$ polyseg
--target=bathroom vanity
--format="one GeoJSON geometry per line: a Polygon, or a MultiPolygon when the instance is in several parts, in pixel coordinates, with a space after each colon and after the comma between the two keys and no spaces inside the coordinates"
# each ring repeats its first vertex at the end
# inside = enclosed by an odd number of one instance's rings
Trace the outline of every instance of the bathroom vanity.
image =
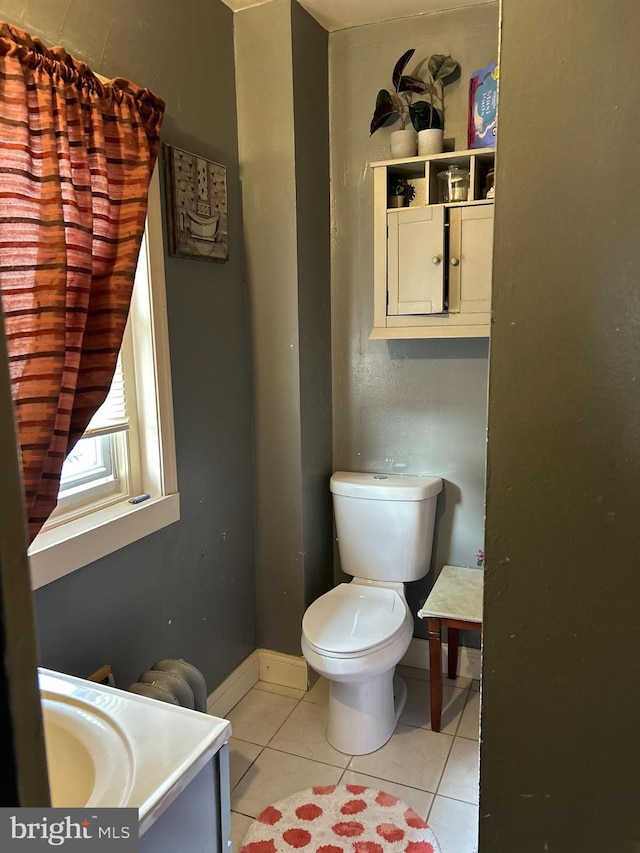
{"type": "Polygon", "coordinates": [[[230,848],[230,801],[228,748],[231,726],[228,721],[64,674],[41,669],[39,675],[52,804],[61,807],[136,807],[139,815],[140,850],[144,853],[172,853],[176,850],[188,850],[192,853],[226,853],[230,848]]]}

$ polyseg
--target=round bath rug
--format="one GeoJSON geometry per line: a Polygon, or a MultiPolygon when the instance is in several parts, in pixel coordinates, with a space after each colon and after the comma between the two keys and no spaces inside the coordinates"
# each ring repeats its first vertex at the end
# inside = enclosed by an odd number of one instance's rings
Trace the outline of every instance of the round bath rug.
{"type": "Polygon", "coordinates": [[[436,837],[424,820],[405,803],[390,794],[371,788],[352,784],[346,785],[317,786],[294,794],[264,809],[249,828],[240,849],[240,853],[307,853],[441,853],[436,837]]]}

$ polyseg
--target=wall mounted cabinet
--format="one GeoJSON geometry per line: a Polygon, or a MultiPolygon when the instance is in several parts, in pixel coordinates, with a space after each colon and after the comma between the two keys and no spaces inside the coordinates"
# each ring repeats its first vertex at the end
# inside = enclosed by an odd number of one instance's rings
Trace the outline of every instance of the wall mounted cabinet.
{"type": "Polygon", "coordinates": [[[491,279],[493,236],[493,200],[484,198],[488,174],[494,163],[494,149],[479,150],[373,163],[374,177],[374,327],[370,338],[480,337],[489,335],[491,303],[491,279]],[[440,202],[438,175],[453,164],[469,172],[469,188],[466,201],[440,202]],[[409,207],[388,208],[388,189],[400,176],[414,186],[415,196],[409,207]]]}

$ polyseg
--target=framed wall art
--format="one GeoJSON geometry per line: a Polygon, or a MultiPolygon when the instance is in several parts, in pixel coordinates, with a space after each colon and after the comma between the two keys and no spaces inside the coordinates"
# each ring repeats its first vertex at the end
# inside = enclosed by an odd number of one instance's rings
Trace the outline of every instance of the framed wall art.
{"type": "Polygon", "coordinates": [[[226,168],[222,165],[176,147],[165,144],[163,147],[169,242],[169,253],[173,256],[223,262],[228,261],[228,230],[226,168]]]}

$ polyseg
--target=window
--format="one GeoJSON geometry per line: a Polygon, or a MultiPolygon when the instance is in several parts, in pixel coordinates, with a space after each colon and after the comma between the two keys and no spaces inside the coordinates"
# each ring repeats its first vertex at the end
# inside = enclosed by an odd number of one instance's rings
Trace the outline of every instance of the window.
{"type": "Polygon", "coordinates": [[[179,516],[167,323],[159,179],[156,169],[150,185],[147,224],[137,271],[129,318],[113,382],[107,399],[66,461],[63,468],[57,508],[29,548],[33,588],[38,588],[177,520],[179,516]]]}
{"type": "MultiPolygon", "coordinates": [[[[109,505],[141,494],[142,480],[140,464],[140,440],[137,415],[135,383],[135,354],[130,323],[128,322],[110,391],[104,403],[94,416],[83,436],[77,443],[63,464],[57,508],[44,527],[50,529],[109,505]]],[[[146,258],[146,240],[141,247],[141,258],[146,258]]]]}

